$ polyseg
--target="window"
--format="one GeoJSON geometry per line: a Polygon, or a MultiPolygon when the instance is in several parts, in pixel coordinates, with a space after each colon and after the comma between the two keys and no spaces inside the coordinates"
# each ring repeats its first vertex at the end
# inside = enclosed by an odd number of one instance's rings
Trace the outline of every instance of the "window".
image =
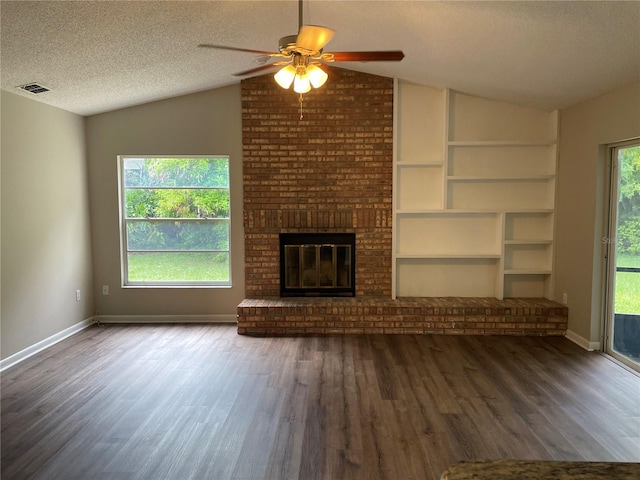
{"type": "Polygon", "coordinates": [[[229,161],[228,156],[202,157],[175,157],[119,156],[122,274],[123,286],[230,286],[230,216],[229,161]]]}

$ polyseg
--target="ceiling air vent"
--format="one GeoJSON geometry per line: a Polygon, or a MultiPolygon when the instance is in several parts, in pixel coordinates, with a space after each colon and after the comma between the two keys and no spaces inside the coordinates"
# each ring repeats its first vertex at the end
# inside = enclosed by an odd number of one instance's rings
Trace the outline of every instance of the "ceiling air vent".
{"type": "Polygon", "coordinates": [[[50,91],[50,89],[39,84],[35,83],[28,83],[30,84],[22,85],[15,88],[17,88],[25,91],[35,95],[50,91]]]}

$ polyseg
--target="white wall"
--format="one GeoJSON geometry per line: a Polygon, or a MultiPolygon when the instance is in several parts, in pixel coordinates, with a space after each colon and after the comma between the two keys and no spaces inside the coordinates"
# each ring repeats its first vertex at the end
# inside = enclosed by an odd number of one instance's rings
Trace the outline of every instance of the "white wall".
{"type": "Polygon", "coordinates": [[[603,274],[604,236],[606,219],[605,192],[608,179],[606,170],[605,145],[640,136],[640,82],[581,103],[561,111],[559,163],[557,199],[556,256],[556,271],[555,298],[562,298],[563,293],[568,293],[569,317],[569,330],[591,344],[601,342],[603,274]]]}
{"type": "Polygon", "coordinates": [[[222,320],[235,320],[237,306],[244,297],[244,239],[242,221],[242,129],[240,84],[156,102],[88,117],[86,121],[92,230],[94,259],[94,285],[97,311],[99,315],[115,316],[192,315],[220,316],[222,320]],[[224,154],[230,156],[232,278],[233,288],[121,288],[118,213],[117,155],[207,155],[224,154]],[[101,295],[101,285],[110,285],[110,295],[101,295]]]}
{"type": "Polygon", "coordinates": [[[90,317],[94,309],[92,285],[90,234],[83,117],[2,90],[0,99],[1,115],[1,259],[1,355],[4,359],[90,317]],[[81,301],[76,301],[76,289],[81,289],[81,301]]]}

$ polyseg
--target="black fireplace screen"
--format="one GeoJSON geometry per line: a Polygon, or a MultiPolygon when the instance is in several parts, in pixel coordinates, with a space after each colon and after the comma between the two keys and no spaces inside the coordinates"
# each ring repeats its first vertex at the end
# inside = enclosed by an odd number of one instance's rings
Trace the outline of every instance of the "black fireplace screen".
{"type": "Polygon", "coordinates": [[[355,234],[332,234],[318,233],[316,234],[280,234],[280,262],[281,268],[280,283],[282,296],[355,296],[355,234]]]}

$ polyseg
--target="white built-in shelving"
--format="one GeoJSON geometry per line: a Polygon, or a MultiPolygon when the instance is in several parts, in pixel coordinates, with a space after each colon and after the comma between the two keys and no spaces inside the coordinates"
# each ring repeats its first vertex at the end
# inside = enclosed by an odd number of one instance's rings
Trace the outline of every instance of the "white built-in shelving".
{"type": "Polygon", "coordinates": [[[400,81],[396,83],[394,173],[393,296],[447,296],[552,297],[557,125],[557,112],[547,112],[400,81]]]}

